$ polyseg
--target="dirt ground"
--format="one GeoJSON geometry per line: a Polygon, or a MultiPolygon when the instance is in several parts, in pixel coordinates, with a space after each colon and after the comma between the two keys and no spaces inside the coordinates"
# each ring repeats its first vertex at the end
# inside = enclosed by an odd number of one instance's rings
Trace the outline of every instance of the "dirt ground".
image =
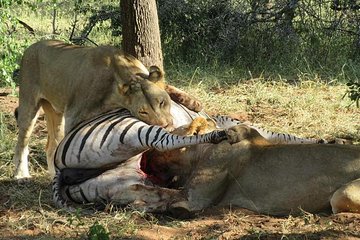
{"type": "MultiPolygon", "coordinates": [[[[139,224],[135,235],[129,237],[126,239],[360,239],[360,214],[346,213],[342,213],[333,215],[319,214],[316,215],[305,212],[300,216],[274,217],[259,214],[243,209],[224,209],[212,208],[197,214],[193,218],[185,220],[174,220],[160,216],[154,216],[158,219],[156,223],[146,224],[141,224],[143,220],[138,220],[139,224]]],[[[5,227],[0,225],[0,239],[49,239],[39,231],[35,229],[22,230],[19,235],[13,232],[5,235],[1,228],[5,227]],[[33,236],[28,238],[24,237],[16,237],[20,235],[33,236]]],[[[0,89],[0,109],[2,113],[12,113],[17,105],[17,98],[9,95],[9,90],[0,89]]],[[[0,211],[0,218],[10,218],[18,213],[14,212],[10,209],[4,210],[5,205],[4,201],[6,194],[0,197],[0,202],[2,211],[0,211]]],[[[115,236],[114,239],[120,239],[115,236]]]]}

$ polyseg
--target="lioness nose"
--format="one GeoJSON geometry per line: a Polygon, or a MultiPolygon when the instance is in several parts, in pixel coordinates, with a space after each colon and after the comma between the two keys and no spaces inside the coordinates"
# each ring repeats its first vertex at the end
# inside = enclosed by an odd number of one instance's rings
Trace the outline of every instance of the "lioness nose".
{"type": "Polygon", "coordinates": [[[166,119],[168,120],[164,120],[162,127],[168,131],[170,131],[174,130],[173,123],[172,119],[166,119]]]}

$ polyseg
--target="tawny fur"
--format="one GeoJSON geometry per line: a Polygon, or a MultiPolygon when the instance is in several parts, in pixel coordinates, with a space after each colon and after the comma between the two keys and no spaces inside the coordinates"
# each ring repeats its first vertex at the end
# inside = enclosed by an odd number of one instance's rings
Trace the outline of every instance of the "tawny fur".
{"type": "Polygon", "coordinates": [[[172,205],[179,212],[181,208],[186,212],[197,211],[214,205],[223,206],[237,206],[249,209],[263,214],[278,215],[298,214],[304,211],[314,213],[327,211],[331,208],[334,213],[341,212],[360,212],[360,146],[311,144],[297,145],[271,144],[246,126],[238,125],[227,130],[229,142],[223,142],[217,145],[209,144],[190,147],[163,153],[155,152],[149,152],[150,161],[158,172],[167,172],[168,178],[175,177],[177,182],[176,186],[181,186],[187,194],[188,201],[175,203],[172,205]]]}
{"type": "Polygon", "coordinates": [[[57,145],[64,135],[80,122],[107,111],[121,107],[127,108],[137,118],[151,124],[167,127],[172,125],[172,118],[170,114],[170,99],[168,94],[154,83],[143,78],[150,78],[157,81],[157,75],[152,76],[140,61],[111,46],[87,47],[72,45],[56,40],[44,40],[31,45],[24,53],[20,68],[20,80],[18,118],[19,133],[17,145],[15,151],[14,161],[16,166],[15,177],[20,179],[30,177],[27,160],[29,139],[39,111],[40,107],[44,109],[48,130],[47,158],[50,172],[54,172],[51,160],[57,145]]]}

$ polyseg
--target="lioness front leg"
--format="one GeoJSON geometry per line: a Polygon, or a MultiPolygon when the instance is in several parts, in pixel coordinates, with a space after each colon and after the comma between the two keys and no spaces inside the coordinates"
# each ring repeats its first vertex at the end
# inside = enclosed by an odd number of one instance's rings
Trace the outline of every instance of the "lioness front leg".
{"type": "Polygon", "coordinates": [[[196,112],[200,112],[203,108],[201,102],[196,99],[196,98],[185,92],[175,87],[170,85],[166,85],[165,90],[169,95],[172,100],[183,105],[189,109],[196,112]]]}
{"type": "Polygon", "coordinates": [[[203,134],[210,132],[216,129],[215,123],[214,123],[210,120],[203,117],[197,117],[187,126],[183,126],[176,129],[172,131],[172,134],[184,136],[200,135],[203,134]]]}
{"type": "Polygon", "coordinates": [[[229,143],[234,144],[239,142],[243,142],[245,141],[250,144],[261,145],[270,145],[270,142],[260,135],[259,132],[252,128],[246,125],[238,125],[236,126],[230,127],[230,128],[226,130],[226,132],[228,139],[229,143]]]}
{"type": "MultiPolygon", "coordinates": [[[[40,108],[39,100],[34,97],[30,96],[26,96],[26,93],[19,96],[24,96],[19,99],[20,104],[15,113],[17,123],[19,131],[18,134],[18,138],[13,159],[15,166],[15,171],[14,175],[15,179],[24,179],[32,177],[29,172],[28,161],[28,157],[29,151],[28,147],[31,133],[32,133],[35,123],[38,117],[38,113],[40,108]]],[[[22,93],[21,88],[19,93],[22,93]]]]}
{"type": "Polygon", "coordinates": [[[149,72],[149,76],[148,77],[144,76],[146,78],[152,82],[153,82],[159,87],[167,92],[172,100],[183,105],[189,109],[196,112],[200,112],[203,108],[201,103],[195,98],[189,94],[173,86],[166,84],[165,79],[165,74],[163,70],[156,66],[150,66],[149,72]]]}

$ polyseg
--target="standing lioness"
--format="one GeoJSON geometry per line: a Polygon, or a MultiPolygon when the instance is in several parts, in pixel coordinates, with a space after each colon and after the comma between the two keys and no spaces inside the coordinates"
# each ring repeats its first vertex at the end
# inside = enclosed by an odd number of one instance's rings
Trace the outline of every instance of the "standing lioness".
{"type": "Polygon", "coordinates": [[[21,63],[20,72],[19,104],[17,121],[19,129],[18,141],[15,149],[14,162],[16,166],[15,179],[30,177],[27,160],[29,139],[39,111],[40,107],[44,108],[48,131],[48,140],[46,148],[47,160],[50,174],[54,172],[52,159],[56,146],[66,133],[70,131],[79,122],[115,108],[122,107],[129,109],[134,116],[150,124],[166,127],[172,125],[172,119],[170,113],[170,99],[168,94],[153,83],[142,78],[153,79],[143,64],[135,58],[125,55],[119,50],[111,46],[85,47],[67,44],[61,41],[53,40],[45,40],[33,44],[25,51],[21,63]]]}

